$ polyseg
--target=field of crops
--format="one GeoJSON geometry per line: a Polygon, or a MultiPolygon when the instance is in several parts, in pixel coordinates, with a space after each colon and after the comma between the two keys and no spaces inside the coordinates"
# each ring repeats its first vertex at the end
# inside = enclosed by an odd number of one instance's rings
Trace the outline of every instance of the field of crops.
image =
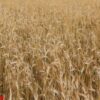
{"type": "Polygon", "coordinates": [[[0,95],[4,95],[6,100],[100,100],[100,1],[98,0],[39,0],[0,0],[0,95]]]}

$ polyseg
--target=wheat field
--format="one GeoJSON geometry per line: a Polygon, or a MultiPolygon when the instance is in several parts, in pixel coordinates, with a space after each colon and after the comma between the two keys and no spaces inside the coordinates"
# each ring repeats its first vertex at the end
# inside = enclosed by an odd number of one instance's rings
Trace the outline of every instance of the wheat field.
{"type": "Polygon", "coordinates": [[[100,1],[98,0],[39,0],[0,0],[0,95],[4,95],[6,100],[100,100],[100,1]]]}

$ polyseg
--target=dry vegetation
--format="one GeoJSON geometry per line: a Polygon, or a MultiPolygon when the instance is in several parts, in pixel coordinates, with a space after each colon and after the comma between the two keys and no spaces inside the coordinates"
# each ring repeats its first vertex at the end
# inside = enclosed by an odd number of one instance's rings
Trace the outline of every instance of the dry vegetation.
{"type": "Polygon", "coordinates": [[[68,0],[64,1],[58,0],[39,0],[41,1],[31,0],[4,0],[6,1],[1,0],[0,3],[0,93],[5,95],[5,100],[100,100],[100,0],[68,0]]]}

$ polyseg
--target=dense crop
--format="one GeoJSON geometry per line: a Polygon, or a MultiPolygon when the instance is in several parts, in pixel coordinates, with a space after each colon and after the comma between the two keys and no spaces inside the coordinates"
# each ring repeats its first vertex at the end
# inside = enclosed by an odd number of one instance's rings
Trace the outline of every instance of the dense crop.
{"type": "Polygon", "coordinates": [[[99,0],[83,0],[85,1],[77,0],[68,0],[64,1],[56,0],[55,1],[51,0],[36,1],[28,0],[25,1],[19,0],[20,1],[14,0],[15,1],[7,0],[0,2],[0,93],[5,95],[5,100],[100,100],[100,27],[100,4],[99,0]]]}

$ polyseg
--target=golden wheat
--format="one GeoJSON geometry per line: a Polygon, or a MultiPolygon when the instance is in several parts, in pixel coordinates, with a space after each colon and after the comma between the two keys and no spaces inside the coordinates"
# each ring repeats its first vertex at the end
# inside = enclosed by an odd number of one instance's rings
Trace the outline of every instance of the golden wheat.
{"type": "Polygon", "coordinates": [[[27,1],[19,0],[4,0],[6,1],[1,0],[0,3],[0,93],[5,95],[5,100],[100,100],[100,27],[100,0],[86,0],[82,1],[78,0],[62,0],[64,1],[58,0],[54,0],[56,1],[50,0],[25,0],[27,1]]]}

